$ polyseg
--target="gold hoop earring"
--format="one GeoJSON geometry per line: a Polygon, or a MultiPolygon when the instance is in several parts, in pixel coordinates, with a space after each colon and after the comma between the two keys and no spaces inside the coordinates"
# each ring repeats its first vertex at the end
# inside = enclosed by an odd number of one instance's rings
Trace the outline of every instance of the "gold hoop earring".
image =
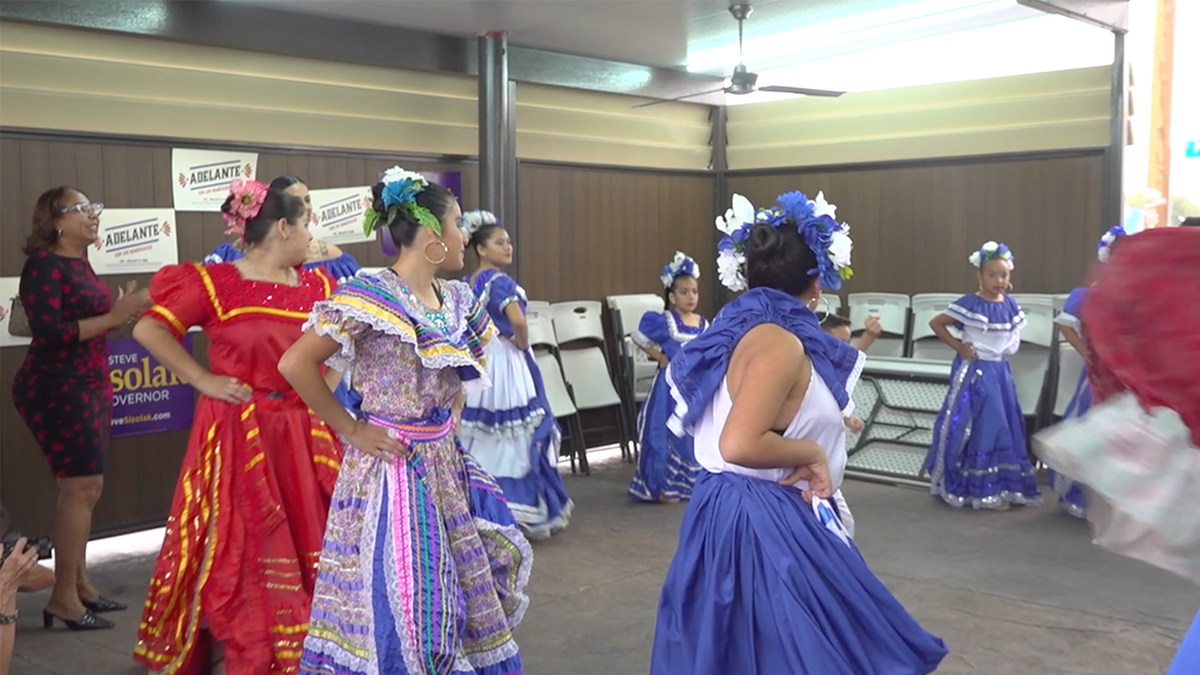
{"type": "Polygon", "coordinates": [[[427,244],[423,252],[427,262],[433,265],[440,265],[445,262],[448,256],[448,248],[445,243],[439,240],[436,240],[427,244]],[[428,255],[428,247],[435,244],[441,246],[443,254],[440,260],[433,260],[428,255]]]}

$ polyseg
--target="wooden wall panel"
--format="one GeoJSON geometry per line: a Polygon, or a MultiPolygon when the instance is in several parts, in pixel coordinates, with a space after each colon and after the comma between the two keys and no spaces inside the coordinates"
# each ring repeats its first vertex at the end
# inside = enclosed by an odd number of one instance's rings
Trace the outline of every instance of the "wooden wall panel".
{"type": "MultiPolygon", "coordinates": [[[[112,142],[83,142],[5,135],[0,142],[0,276],[19,276],[24,260],[23,247],[35,201],[42,191],[60,184],[72,185],[109,208],[172,207],[171,146],[112,142]]],[[[122,531],[162,520],[169,505],[186,440],[186,432],[118,439],[111,446],[105,491],[94,517],[95,533],[122,531]]],[[[39,450],[12,406],[10,386],[27,350],[22,347],[6,347],[0,350],[0,493],[16,527],[29,533],[50,533],[56,489],[39,450]]],[[[297,174],[313,188],[353,186],[374,182],[379,171],[398,162],[418,171],[461,170],[465,205],[474,205],[478,192],[477,169],[473,163],[415,161],[381,155],[330,153],[259,153],[259,176],[268,179],[284,173],[297,174]]],[[[225,239],[225,226],[218,213],[178,213],[179,260],[199,260],[225,239]]],[[[374,242],[345,246],[366,267],[388,264],[374,242]]],[[[151,275],[104,277],[113,290],[131,278],[145,286],[151,275]]],[[[196,353],[202,358],[207,345],[201,334],[193,334],[196,353]]],[[[115,338],[129,336],[128,329],[110,335],[115,338]]]]}
{"type": "Polygon", "coordinates": [[[697,260],[701,269],[701,309],[710,317],[715,303],[710,290],[715,279],[714,176],[703,173],[656,173],[633,170],[521,163],[518,175],[517,276],[531,298],[553,302],[585,299],[602,300],[609,295],[644,292],[661,293],[662,287],[658,279],[661,269],[679,249],[697,260]]]}
{"type": "Polygon", "coordinates": [[[732,174],[729,179],[730,191],[746,195],[757,206],[765,206],[783,192],[800,189],[811,197],[821,190],[837,208],[838,219],[849,223],[854,244],[854,278],[844,285],[841,294],[868,291],[907,293],[969,292],[977,285],[966,257],[989,238],[1009,244],[1017,258],[1013,278],[1018,293],[1067,293],[1081,282],[1095,256],[1095,243],[1109,224],[1100,221],[1103,157],[1098,151],[1075,154],[1013,159],[944,160],[932,163],[842,167],[757,174],[732,174]]]}

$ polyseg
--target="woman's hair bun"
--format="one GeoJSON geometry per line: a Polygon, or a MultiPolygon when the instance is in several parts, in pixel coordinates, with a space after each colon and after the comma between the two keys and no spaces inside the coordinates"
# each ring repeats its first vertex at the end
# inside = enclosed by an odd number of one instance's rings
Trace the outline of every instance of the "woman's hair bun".
{"type": "Polygon", "coordinates": [[[766,223],[757,223],[751,227],[747,237],[746,246],[747,255],[768,256],[775,254],[780,248],[782,244],[781,232],[776,228],[766,223]]]}

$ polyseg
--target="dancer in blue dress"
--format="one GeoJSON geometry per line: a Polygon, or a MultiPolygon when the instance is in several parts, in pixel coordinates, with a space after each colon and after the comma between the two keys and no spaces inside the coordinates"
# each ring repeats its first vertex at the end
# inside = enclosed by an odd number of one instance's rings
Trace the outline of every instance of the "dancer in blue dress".
{"type": "MultiPolygon", "coordinates": [[[[1088,350],[1084,339],[1080,315],[1087,288],[1081,287],[1073,290],[1069,295],[1062,311],[1054,318],[1060,334],[1081,356],[1086,362],[1088,350]]],[[[1069,514],[1078,518],[1087,518],[1084,486],[1051,469],[1048,473],[1049,484],[1056,497],[1057,504],[1069,514]]],[[[1092,398],[1086,368],[1080,374],[1075,390],[1062,417],[1066,419],[1082,416],[1090,409],[1092,398]]],[[[1117,239],[1126,236],[1123,226],[1114,226],[1103,235],[1098,245],[1098,258],[1101,263],[1106,262],[1117,239]]]]}
{"type": "Polygon", "coordinates": [[[850,236],[821,194],[813,201],[794,191],[780,196],[776,207],[756,213],[745,197],[735,196],[735,208],[717,223],[726,236],[719,245],[718,271],[722,282],[734,292],[748,290],[723,308],[703,335],[685,345],[666,372],[675,405],[671,425],[674,432],[694,435],[696,460],[704,467],[683,517],[678,547],[663,585],[651,655],[650,675],[921,675],[934,671],[948,651],[940,639],[924,631],[871,572],[845,532],[830,497],[841,483],[846,461],[844,417],[852,413],[851,393],[866,356],[822,331],[813,310],[823,288],[837,289],[850,272],[850,236]]]}
{"type": "Polygon", "coordinates": [[[498,329],[500,336],[486,346],[486,368],[494,386],[467,394],[459,430],[462,444],[501,487],[512,512],[530,540],[546,539],[566,527],[573,508],[557,466],[562,434],[551,412],[540,371],[530,350],[525,315],[527,300],[525,290],[501,270],[512,263],[512,244],[509,236],[494,215],[486,211],[465,212],[460,223],[480,261],[479,268],[468,283],[498,329]]]}
{"type": "MultiPolygon", "coordinates": [[[[303,265],[306,270],[320,268],[339,284],[356,275],[360,268],[353,256],[332,244],[313,239],[309,244],[308,259],[303,265]]],[[[301,198],[307,207],[310,220],[312,215],[311,199],[307,185],[299,178],[289,175],[276,177],[269,185],[270,189],[284,192],[301,198]]],[[[210,254],[203,259],[204,264],[232,262],[245,256],[243,250],[233,243],[225,242],[216,247],[210,254]]]]}
{"type": "Polygon", "coordinates": [[[670,503],[689,500],[700,469],[694,458],[693,439],[689,436],[677,437],[668,429],[667,422],[673,406],[664,374],[666,367],[683,346],[702,333],[708,325],[706,319],[696,311],[699,298],[698,279],[701,272],[696,261],[678,251],[672,261],[665,266],[660,277],[665,289],[666,310],[659,312],[648,312],[642,316],[638,329],[630,336],[637,346],[660,365],[649,394],[641,406],[638,417],[639,465],[627,493],[639,501],[670,503]]]}
{"type": "Polygon", "coordinates": [[[1034,470],[1027,454],[1024,421],[1007,356],[1017,352],[1026,318],[1018,303],[1008,294],[1014,257],[1008,247],[990,240],[968,258],[978,270],[979,292],[961,297],[929,323],[935,334],[958,353],[953,362],[948,394],[933,427],[933,440],[924,465],[931,478],[931,493],[954,507],[970,506],[979,509],[1006,509],[1013,505],[1035,505],[1041,503],[1034,470]],[[963,335],[961,342],[947,331],[953,324],[963,335]]]}

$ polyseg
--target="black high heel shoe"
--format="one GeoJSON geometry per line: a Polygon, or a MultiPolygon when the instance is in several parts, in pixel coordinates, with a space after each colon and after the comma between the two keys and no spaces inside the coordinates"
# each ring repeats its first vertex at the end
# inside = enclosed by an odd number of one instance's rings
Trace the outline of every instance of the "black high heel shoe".
{"type": "Polygon", "coordinates": [[[105,619],[98,617],[90,610],[85,610],[83,616],[76,620],[68,620],[53,614],[48,611],[43,611],[43,618],[44,628],[48,630],[53,629],[55,620],[61,621],[70,630],[75,631],[98,630],[111,629],[115,627],[114,623],[105,619]]]}
{"type": "Polygon", "coordinates": [[[100,596],[94,601],[82,600],[82,604],[93,613],[98,614],[110,612],[123,611],[128,609],[128,605],[100,596]]]}

